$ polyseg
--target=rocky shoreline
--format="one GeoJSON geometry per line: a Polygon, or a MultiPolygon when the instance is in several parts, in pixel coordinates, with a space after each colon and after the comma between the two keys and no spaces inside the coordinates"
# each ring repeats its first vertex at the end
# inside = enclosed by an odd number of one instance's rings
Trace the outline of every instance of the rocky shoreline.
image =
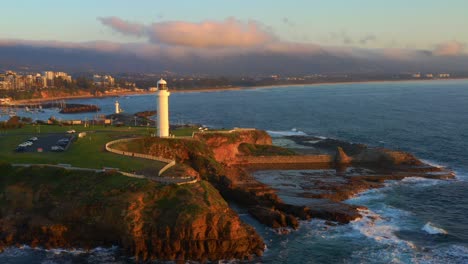
{"type": "Polygon", "coordinates": [[[60,110],[60,113],[65,114],[85,113],[96,112],[98,112],[102,109],[96,105],[75,104],[74,104],[67,104],[65,107],[60,110]]]}
{"type": "MultiPolygon", "coordinates": [[[[201,261],[227,259],[244,259],[262,255],[264,243],[255,230],[241,221],[235,212],[228,207],[226,201],[233,202],[247,209],[250,214],[261,223],[286,233],[288,228],[297,229],[301,220],[317,218],[326,220],[329,225],[344,224],[362,217],[360,213],[361,206],[342,202],[368,189],[383,187],[385,180],[399,180],[409,177],[448,179],[455,177],[451,171],[425,164],[411,154],[330,139],[319,139],[311,137],[289,137],[296,143],[310,147],[314,155],[320,155],[317,163],[304,163],[304,156],[287,149],[273,146],[271,137],[264,131],[249,129],[240,129],[231,131],[198,133],[192,138],[140,138],[123,147],[128,150],[176,160],[180,167],[200,178],[201,182],[183,187],[162,186],[150,181],[140,182],[134,179],[117,186],[109,186],[92,176],[84,177],[88,180],[78,190],[65,181],[58,187],[46,177],[45,182],[40,183],[28,180],[34,172],[10,172],[25,179],[17,182],[8,180],[1,186],[0,201],[4,205],[0,212],[0,248],[22,243],[34,246],[57,247],[90,247],[114,244],[121,246],[126,253],[136,256],[138,260],[192,260],[201,261]],[[250,162],[270,159],[274,162],[262,164],[250,162]],[[82,221],[93,224],[80,227],[82,221]],[[86,191],[88,187],[94,190],[91,194],[86,191]],[[279,169],[282,173],[270,173],[279,169]]],[[[49,176],[61,173],[36,171],[49,176]]]]}

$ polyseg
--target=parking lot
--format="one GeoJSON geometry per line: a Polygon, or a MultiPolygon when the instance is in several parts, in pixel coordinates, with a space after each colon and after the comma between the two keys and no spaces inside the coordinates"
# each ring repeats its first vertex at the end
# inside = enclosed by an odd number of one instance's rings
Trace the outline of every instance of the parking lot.
{"type": "MultiPolygon", "coordinates": [[[[66,151],[72,143],[73,135],[65,133],[53,133],[55,134],[38,135],[36,141],[31,141],[33,145],[23,148],[19,148],[15,151],[20,152],[52,152],[56,151],[57,152],[66,151]],[[64,140],[68,138],[68,141],[64,140]],[[53,149],[54,146],[54,151],[53,149]]],[[[24,140],[26,142],[33,137],[25,137],[24,140]]]]}

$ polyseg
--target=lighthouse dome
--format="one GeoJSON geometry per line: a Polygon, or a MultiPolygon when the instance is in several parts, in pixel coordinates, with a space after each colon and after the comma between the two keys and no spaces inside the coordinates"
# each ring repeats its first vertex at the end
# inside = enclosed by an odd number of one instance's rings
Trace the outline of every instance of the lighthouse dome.
{"type": "Polygon", "coordinates": [[[157,86],[159,90],[165,90],[169,89],[167,87],[167,83],[164,79],[160,79],[157,83],[157,86]]]}

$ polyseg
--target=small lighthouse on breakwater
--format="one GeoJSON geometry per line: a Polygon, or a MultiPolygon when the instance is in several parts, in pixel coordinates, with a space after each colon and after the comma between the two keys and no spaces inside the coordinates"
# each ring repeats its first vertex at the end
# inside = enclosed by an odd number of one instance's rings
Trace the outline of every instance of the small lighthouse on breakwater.
{"type": "Polygon", "coordinates": [[[120,109],[120,104],[117,100],[115,103],[115,114],[119,114],[123,112],[121,108],[120,109]]]}
{"type": "Polygon", "coordinates": [[[157,86],[158,107],[157,108],[157,125],[158,131],[157,135],[160,137],[169,137],[169,104],[168,100],[171,93],[168,91],[167,82],[162,79],[158,81],[157,86]]]}

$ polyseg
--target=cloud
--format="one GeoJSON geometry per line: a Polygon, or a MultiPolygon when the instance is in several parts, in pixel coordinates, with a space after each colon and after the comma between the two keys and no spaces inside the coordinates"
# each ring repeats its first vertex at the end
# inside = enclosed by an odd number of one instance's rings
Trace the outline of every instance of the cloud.
{"type": "Polygon", "coordinates": [[[249,47],[263,45],[271,42],[277,39],[275,35],[267,30],[258,22],[251,20],[243,22],[234,18],[229,18],[222,21],[205,21],[198,23],[179,21],[160,22],[147,25],[129,22],[116,17],[97,18],[103,25],[107,26],[120,33],[140,37],[144,36],[148,38],[151,43],[158,44],[173,45],[189,47],[204,48],[243,47],[249,47]]]}
{"type": "Polygon", "coordinates": [[[450,42],[443,43],[438,45],[433,52],[434,55],[441,56],[454,56],[461,55],[465,51],[466,45],[466,44],[458,42],[459,41],[448,41],[450,42]]]}
{"type": "Polygon", "coordinates": [[[102,24],[107,26],[111,28],[116,31],[125,35],[129,35],[142,36],[145,30],[145,26],[141,24],[127,21],[121,19],[113,16],[114,17],[99,17],[97,18],[102,24]]]}

